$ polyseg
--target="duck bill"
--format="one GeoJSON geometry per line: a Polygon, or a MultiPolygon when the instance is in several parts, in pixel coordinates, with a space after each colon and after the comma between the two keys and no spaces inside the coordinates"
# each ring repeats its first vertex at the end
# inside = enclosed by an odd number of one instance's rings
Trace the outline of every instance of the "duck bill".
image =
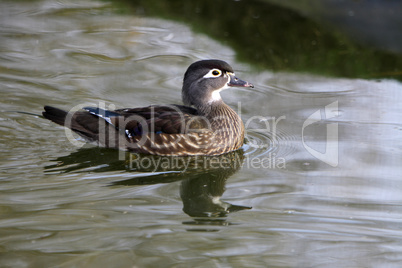
{"type": "Polygon", "coordinates": [[[240,79],[233,74],[229,74],[230,78],[230,81],[228,82],[228,86],[237,87],[245,87],[254,88],[254,85],[246,81],[240,79]]]}

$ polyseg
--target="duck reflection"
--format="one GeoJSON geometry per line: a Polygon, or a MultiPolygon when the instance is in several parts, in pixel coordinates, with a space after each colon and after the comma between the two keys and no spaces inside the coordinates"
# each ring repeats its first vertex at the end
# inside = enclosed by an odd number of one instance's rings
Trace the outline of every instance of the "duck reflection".
{"type": "Polygon", "coordinates": [[[218,156],[202,156],[180,157],[176,156],[166,157],[125,153],[123,160],[119,160],[119,153],[121,158],[121,151],[96,147],[96,148],[81,149],[66,156],[59,157],[53,161],[58,163],[46,167],[47,172],[102,172],[124,170],[131,172],[144,172],[143,176],[136,176],[128,179],[112,182],[109,186],[122,185],[145,185],[181,181],[180,194],[183,204],[183,211],[188,215],[194,218],[194,222],[186,222],[183,224],[212,225],[225,225],[229,224],[223,219],[229,213],[252,208],[247,206],[234,205],[221,200],[221,197],[224,192],[227,179],[238,171],[242,166],[244,159],[243,151],[239,150],[226,154],[218,156]]]}
{"type": "Polygon", "coordinates": [[[228,213],[246,209],[250,209],[250,207],[235,205],[225,202],[220,199],[225,190],[226,180],[240,169],[244,157],[242,151],[237,151],[227,155],[219,156],[217,160],[226,161],[226,157],[232,160],[229,166],[223,167],[210,168],[203,173],[188,177],[181,182],[180,195],[183,201],[183,211],[190,216],[195,217],[225,217],[228,213]]]}

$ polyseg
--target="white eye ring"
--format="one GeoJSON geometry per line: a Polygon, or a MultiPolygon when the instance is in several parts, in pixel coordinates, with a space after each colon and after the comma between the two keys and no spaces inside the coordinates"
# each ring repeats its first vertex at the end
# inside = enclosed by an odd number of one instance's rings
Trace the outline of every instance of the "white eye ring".
{"type": "Polygon", "coordinates": [[[204,78],[214,78],[218,77],[222,75],[222,71],[218,69],[214,69],[210,70],[205,76],[204,74],[204,78]]]}

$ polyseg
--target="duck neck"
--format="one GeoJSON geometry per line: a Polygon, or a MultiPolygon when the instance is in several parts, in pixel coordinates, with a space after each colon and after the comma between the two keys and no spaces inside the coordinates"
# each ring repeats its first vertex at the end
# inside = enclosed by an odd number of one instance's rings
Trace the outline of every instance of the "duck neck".
{"type": "Polygon", "coordinates": [[[231,128],[231,126],[236,127],[243,125],[241,120],[238,114],[221,100],[215,101],[207,106],[198,107],[198,112],[199,110],[200,115],[205,116],[210,122],[212,126],[218,126],[223,124],[227,127],[231,128]]]}
{"type": "Polygon", "coordinates": [[[195,108],[199,109],[198,110],[200,115],[204,116],[209,119],[212,119],[223,114],[225,110],[230,110],[234,112],[234,111],[221,100],[218,100],[211,103],[208,103],[208,105],[201,105],[195,108]]]}

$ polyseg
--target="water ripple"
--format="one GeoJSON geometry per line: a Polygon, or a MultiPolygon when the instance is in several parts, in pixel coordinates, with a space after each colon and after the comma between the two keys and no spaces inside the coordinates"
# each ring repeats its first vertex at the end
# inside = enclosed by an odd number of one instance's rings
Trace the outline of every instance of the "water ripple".
{"type": "Polygon", "coordinates": [[[246,142],[243,147],[245,154],[250,157],[262,157],[271,155],[275,155],[275,157],[285,157],[290,155],[297,151],[297,147],[295,142],[299,140],[296,136],[288,133],[282,130],[277,129],[275,133],[266,131],[247,130],[246,142]]]}

